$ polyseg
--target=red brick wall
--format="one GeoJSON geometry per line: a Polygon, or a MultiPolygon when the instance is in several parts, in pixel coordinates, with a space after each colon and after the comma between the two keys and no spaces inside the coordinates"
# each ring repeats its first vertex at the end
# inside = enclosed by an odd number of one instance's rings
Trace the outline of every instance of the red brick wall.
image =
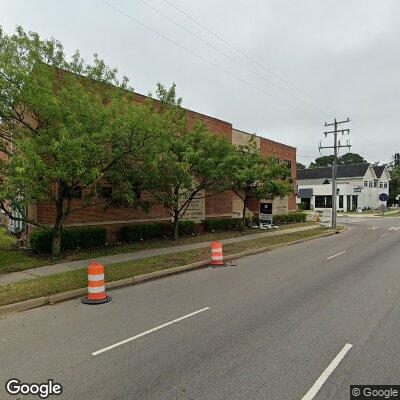
{"type": "MultiPolygon", "coordinates": [[[[121,225],[128,223],[141,222],[146,221],[171,220],[171,217],[162,205],[153,204],[149,212],[144,211],[136,208],[107,208],[97,205],[92,205],[70,215],[66,221],[66,226],[92,225],[101,225],[106,227],[113,237],[121,225]]],[[[189,120],[190,126],[197,119],[206,124],[211,132],[217,135],[224,136],[231,142],[232,140],[232,124],[209,116],[194,112],[190,110],[186,110],[189,120]]],[[[232,201],[230,192],[216,195],[206,199],[206,216],[220,216],[231,215],[232,211],[232,201]]],[[[55,207],[50,203],[43,203],[38,205],[37,210],[37,220],[42,223],[49,224],[53,222],[55,217],[55,207]]],[[[137,93],[134,100],[141,103],[145,101],[146,97],[137,93]]],[[[81,200],[75,199],[73,202],[72,208],[78,208],[81,204],[81,200]]],[[[143,200],[154,201],[147,193],[142,193],[143,200]]]]}
{"type": "MultiPolygon", "coordinates": [[[[296,156],[296,148],[283,144],[264,138],[260,138],[260,150],[262,155],[267,156],[274,156],[278,158],[280,162],[287,160],[291,161],[291,176],[294,187],[297,179],[296,156]]],[[[289,210],[296,210],[296,195],[292,194],[289,198],[289,210]]]]}
{"type": "MultiPolygon", "coordinates": [[[[127,223],[162,220],[171,220],[170,216],[163,206],[155,204],[151,208],[150,212],[147,213],[140,209],[130,208],[105,208],[102,206],[94,205],[81,210],[69,216],[66,222],[66,226],[93,225],[99,225],[103,226],[108,230],[111,240],[116,240],[119,228],[127,223]]],[[[295,183],[296,179],[296,149],[264,138],[260,138],[260,145],[261,153],[265,156],[275,156],[281,160],[290,160],[292,163],[292,178],[295,183]]],[[[232,216],[232,202],[234,194],[230,192],[219,194],[205,198],[205,218],[228,216],[232,216]]],[[[192,124],[196,118],[207,124],[210,131],[215,134],[226,137],[232,143],[232,125],[227,122],[188,110],[186,110],[189,120],[189,124],[192,124]]],[[[48,202],[36,205],[35,212],[38,221],[45,224],[54,222],[55,213],[54,206],[48,202]]],[[[296,206],[295,196],[294,195],[289,198],[289,209],[294,210],[296,206]]],[[[139,94],[135,94],[135,101],[140,102],[144,102],[146,97],[139,94]]],[[[151,200],[150,196],[146,193],[142,193],[142,198],[146,200],[151,200]]],[[[80,205],[81,200],[73,200],[73,208],[80,205]]],[[[258,212],[258,203],[250,206],[253,211],[258,212]]]]}

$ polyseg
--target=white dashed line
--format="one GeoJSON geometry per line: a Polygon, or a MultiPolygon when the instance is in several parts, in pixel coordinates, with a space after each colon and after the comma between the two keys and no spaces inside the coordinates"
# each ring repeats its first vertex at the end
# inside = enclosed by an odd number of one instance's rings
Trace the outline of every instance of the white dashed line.
{"type": "Polygon", "coordinates": [[[380,236],[382,238],[383,237],[387,237],[385,236],[389,235],[389,233],[386,233],[380,236]]]}
{"type": "Polygon", "coordinates": [[[327,258],[325,259],[328,260],[332,259],[347,252],[346,250],[344,251],[343,251],[339,253],[334,255],[327,258]]]}
{"type": "Polygon", "coordinates": [[[346,344],[343,348],[329,365],[324,371],[311,388],[307,393],[301,400],[312,400],[316,395],[323,385],[345,356],[348,352],[353,346],[352,344],[346,344]]]}
{"type": "Polygon", "coordinates": [[[196,311],[178,318],[158,326],[141,333],[132,337],[126,339],[114,344],[96,351],[91,354],[95,356],[122,345],[139,338],[161,329],[168,326],[188,318],[205,311],[209,310],[209,306],[204,308],[196,311]]]}

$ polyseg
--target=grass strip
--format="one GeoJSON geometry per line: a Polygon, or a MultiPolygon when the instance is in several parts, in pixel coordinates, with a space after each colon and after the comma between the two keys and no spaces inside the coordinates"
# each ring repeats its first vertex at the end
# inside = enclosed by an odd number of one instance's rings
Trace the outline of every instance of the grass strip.
{"type": "MultiPolygon", "coordinates": [[[[100,248],[76,251],[72,251],[64,253],[64,261],[74,261],[110,255],[132,252],[143,250],[177,246],[187,244],[198,243],[235,237],[240,237],[261,232],[257,230],[249,229],[243,232],[239,231],[227,231],[211,233],[195,236],[183,237],[175,241],[167,239],[133,243],[114,244],[100,248]]],[[[34,268],[47,265],[51,265],[55,263],[48,255],[36,256],[29,252],[17,248],[16,239],[8,234],[4,228],[0,228],[0,275],[12,272],[22,271],[30,268],[34,268]]],[[[283,231],[286,229],[311,225],[314,223],[307,222],[303,223],[289,224],[280,226],[279,231],[283,231]]]]}
{"type": "MultiPolygon", "coordinates": [[[[20,282],[0,287],[0,306],[35,298],[64,292],[85,287],[87,284],[87,270],[84,268],[79,270],[63,273],[56,274],[45,277],[20,282]]],[[[106,267],[106,281],[108,282],[184,265],[200,261],[206,260],[210,258],[210,252],[208,248],[203,248],[178,253],[162,255],[148,258],[110,265],[106,267]]],[[[224,245],[224,255],[235,254],[247,250],[255,249],[275,244],[288,243],[301,239],[309,238],[328,231],[329,229],[321,227],[312,230],[292,233],[224,245]]]]}

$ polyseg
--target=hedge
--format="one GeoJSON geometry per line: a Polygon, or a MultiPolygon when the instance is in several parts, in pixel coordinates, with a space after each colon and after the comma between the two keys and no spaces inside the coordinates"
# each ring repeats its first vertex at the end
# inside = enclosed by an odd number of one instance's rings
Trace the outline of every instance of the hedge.
{"type": "Polygon", "coordinates": [[[241,218],[213,218],[211,219],[207,219],[203,221],[204,230],[207,232],[219,231],[236,230],[241,230],[243,225],[242,220],[241,218]]]}
{"type": "Polygon", "coordinates": [[[302,222],[306,221],[307,214],[302,212],[294,212],[296,213],[280,214],[273,215],[273,223],[277,225],[279,225],[291,223],[295,223],[302,222]]]}
{"type": "MultiPolygon", "coordinates": [[[[120,231],[121,235],[122,241],[127,242],[137,242],[143,240],[157,239],[164,238],[169,238],[173,236],[174,231],[172,222],[162,221],[164,222],[157,222],[146,224],[139,223],[122,227],[120,231]]],[[[179,233],[182,235],[190,235],[196,233],[196,225],[194,221],[185,221],[179,221],[179,233]]]]}
{"type": "MultiPolygon", "coordinates": [[[[84,228],[68,228],[63,230],[61,236],[61,251],[71,250],[84,249],[95,247],[100,247],[105,245],[107,241],[107,233],[106,229],[99,227],[86,227],[84,228]]],[[[39,229],[32,232],[29,237],[29,246],[32,251],[37,254],[44,254],[51,253],[52,241],[52,232],[45,230],[39,229]]]]}

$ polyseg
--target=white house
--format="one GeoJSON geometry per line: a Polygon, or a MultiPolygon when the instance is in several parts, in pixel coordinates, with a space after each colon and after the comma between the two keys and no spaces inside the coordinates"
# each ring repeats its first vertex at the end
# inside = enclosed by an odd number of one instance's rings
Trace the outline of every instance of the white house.
{"type": "MultiPolygon", "coordinates": [[[[374,166],[370,163],[360,164],[342,165],[338,166],[337,191],[337,200],[338,210],[343,211],[354,211],[359,207],[366,209],[377,209],[382,204],[387,204],[379,201],[379,194],[384,193],[389,194],[389,189],[390,175],[386,166],[374,166]]],[[[324,168],[304,169],[297,170],[297,204],[303,203],[304,209],[308,210],[328,208],[332,207],[332,167],[322,167],[324,168]]]]}

